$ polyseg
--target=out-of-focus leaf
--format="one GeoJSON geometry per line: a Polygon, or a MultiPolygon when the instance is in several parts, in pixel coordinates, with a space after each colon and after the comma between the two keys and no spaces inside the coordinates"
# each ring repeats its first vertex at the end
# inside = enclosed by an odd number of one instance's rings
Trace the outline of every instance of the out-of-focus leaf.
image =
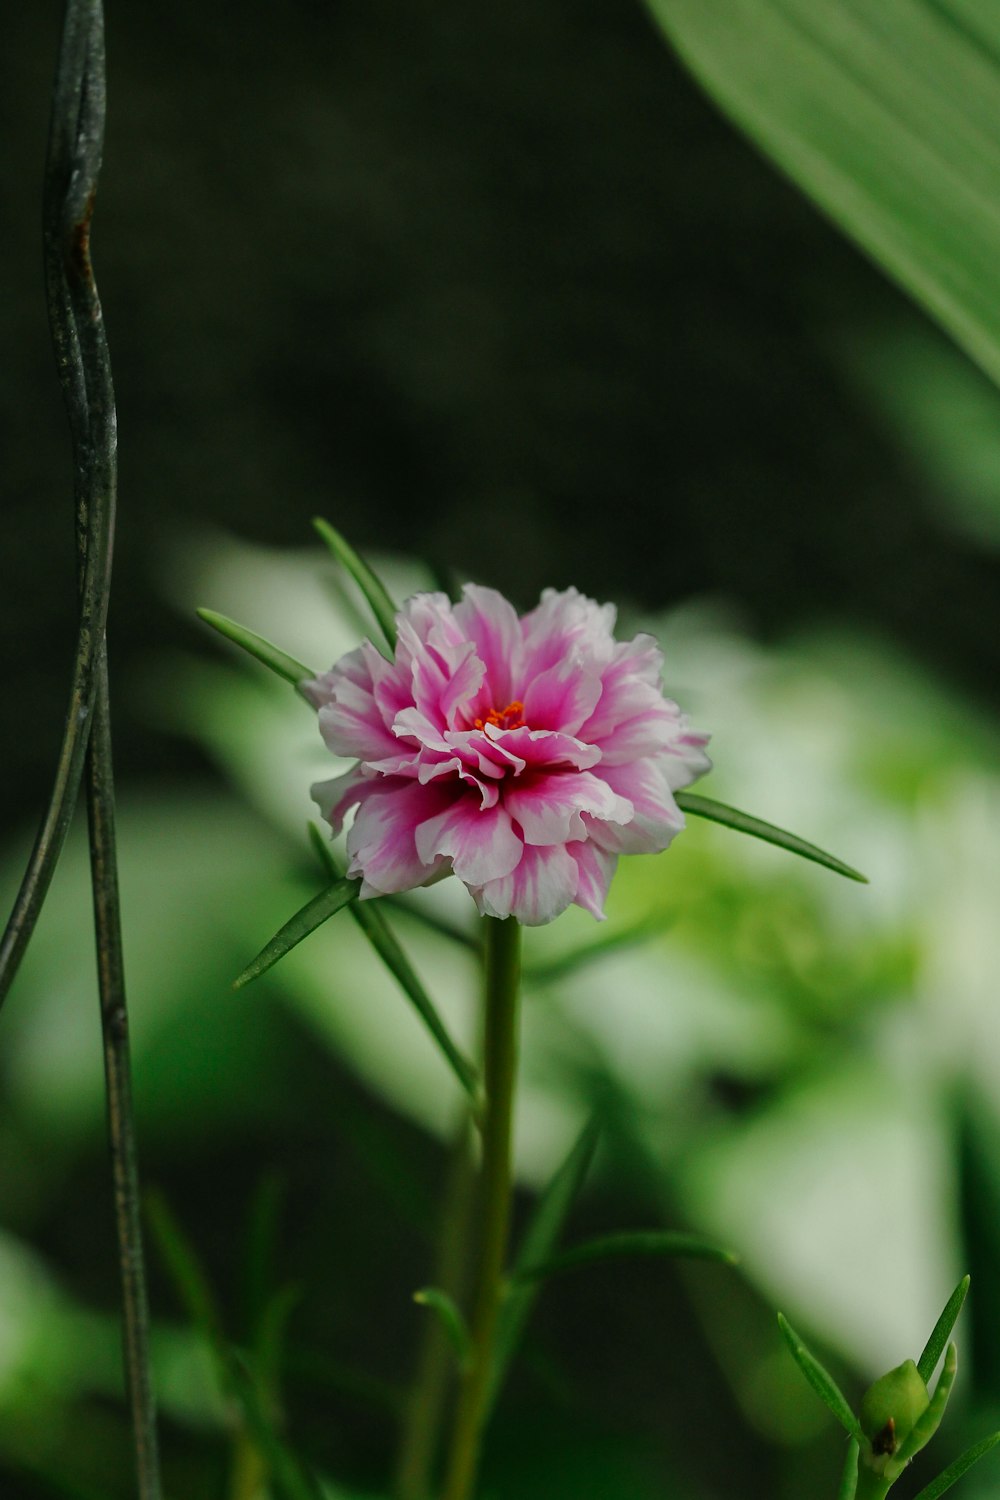
{"type": "Polygon", "coordinates": [[[862,1442],[862,1434],[857,1418],[831,1375],[809,1350],[779,1311],[778,1318],[779,1326],[795,1359],[809,1384],[848,1433],[858,1442],[862,1442]]]}
{"type": "Polygon", "coordinates": [[[322,518],[315,518],[313,522],[314,528],[333,554],[352,576],[368,602],[390,649],[394,651],[396,642],[396,607],[384,586],[372,570],[333,526],[322,518]]]}
{"type": "Polygon", "coordinates": [[[697,1236],[681,1232],[646,1230],[617,1232],[598,1237],[536,1262],[518,1267],[511,1278],[515,1282],[538,1280],[591,1265],[614,1260],[636,1258],[691,1257],[719,1260],[731,1265],[738,1263],[735,1254],[697,1236]]]}
{"type": "Polygon", "coordinates": [[[936,1500],[955,1484],[968,1470],[1000,1442],[1000,1431],[995,1433],[971,1446],[945,1470],[919,1492],[914,1500],[936,1500]]]}
{"type": "Polygon", "coordinates": [[[1000,18],[989,0],[739,0],[647,0],[653,15],[688,67],[725,112],[849,234],[920,302],[995,380],[1000,382],[1000,216],[995,188],[1000,174],[1000,18]]]}
{"type": "Polygon", "coordinates": [[[178,1298],[194,1325],[215,1348],[225,1341],[222,1320],[207,1278],[193,1249],[161,1193],[151,1189],[145,1194],[144,1205],[151,1232],[178,1298]]]}
{"type": "Polygon", "coordinates": [[[197,615],[205,622],[226,638],[238,645],[275,674],[299,688],[303,682],[313,679],[317,674],[300,662],[254,632],[221,614],[206,608],[198,608],[197,615]]]}
{"type": "Polygon", "coordinates": [[[859,1447],[856,1439],[851,1438],[849,1444],[836,1500],[855,1500],[858,1477],[858,1469],[859,1447]]]}
{"type": "Polygon", "coordinates": [[[683,811],[718,823],[757,838],[817,863],[854,881],[868,883],[867,877],[850,866],[812,844],[767,822],[709,798],[684,791],[675,794],[675,800],[683,811]]]}
{"type": "Polygon", "coordinates": [[[465,1318],[452,1297],[439,1287],[424,1287],[413,1294],[413,1301],[430,1309],[436,1314],[457,1358],[460,1369],[467,1369],[472,1353],[472,1341],[465,1318]]]}
{"type": "MultiPolygon", "coordinates": [[[[451,1037],[438,1011],[375,901],[351,903],[350,913],[415,1008],[470,1100],[474,1113],[478,1116],[483,1105],[477,1070],[463,1054],[451,1037]]],[[[328,841],[314,824],[309,824],[310,838],[327,872],[336,879],[344,879],[328,841]]]]}
{"type": "Polygon", "coordinates": [[[495,1400],[538,1294],[539,1286],[536,1281],[517,1282],[521,1268],[542,1262],[552,1254],[569,1212],[581,1188],[594,1155],[600,1128],[596,1119],[591,1119],[585,1126],[564,1160],[551,1178],[534,1209],[515,1258],[509,1290],[500,1310],[494,1347],[494,1363],[491,1377],[490,1404],[495,1400]]]}
{"type": "Polygon", "coordinates": [[[262,975],[327,920],[357,897],[362,883],[360,879],[341,878],[327,889],[314,897],[285,924],[234,981],[233,988],[238,989],[262,975]]]}
{"type": "Polygon", "coordinates": [[[945,1306],[931,1334],[917,1363],[918,1372],[925,1383],[929,1382],[931,1376],[944,1349],[964,1303],[970,1284],[970,1275],[965,1275],[955,1289],[945,1306]]]}
{"type": "Polygon", "coordinates": [[[663,915],[654,913],[623,927],[601,935],[582,946],[565,953],[527,963],[523,969],[524,978],[543,984],[563,979],[602,957],[641,943],[661,934],[669,924],[663,915]]]}

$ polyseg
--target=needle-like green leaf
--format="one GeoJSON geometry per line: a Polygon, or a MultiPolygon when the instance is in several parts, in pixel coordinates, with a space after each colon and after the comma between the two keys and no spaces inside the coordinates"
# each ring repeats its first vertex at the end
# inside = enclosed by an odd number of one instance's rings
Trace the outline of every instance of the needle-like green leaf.
{"type": "Polygon", "coordinates": [[[438,1317],[456,1356],[460,1370],[467,1369],[472,1355],[472,1340],[466,1321],[460,1309],[449,1294],[437,1287],[424,1287],[413,1294],[414,1302],[431,1309],[438,1317]]]}
{"type": "Polygon", "coordinates": [[[494,1351],[490,1404],[495,1401],[539,1291],[539,1282],[532,1280],[518,1282],[520,1268],[542,1262],[552,1254],[570,1210],[581,1188],[594,1155],[600,1128],[596,1119],[590,1119],[544,1190],[529,1221],[515,1259],[506,1297],[500,1309],[494,1351]]]}
{"type": "Polygon", "coordinates": [[[689,1257],[719,1260],[731,1265],[737,1262],[735,1254],[693,1235],[674,1231],[638,1230],[612,1233],[595,1238],[533,1263],[518,1267],[511,1277],[513,1282],[538,1280],[588,1266],[613,1260],[636,1258],[689,1257]]]}
{"type": "Polygon", "coordinates": [[[940,1425],[957,1373],[957,1348],[953,1342],[948,1348],[942,1372],[929,1405],[914,1425],[906,1439],[892,1459],[892,1467],[900,1472],[905,1466],[932,1438],[940,1425]]]}
{"type": "Polygon", "coordinates": [[[782,1314],[778,1312],[778,1324],[794,1357],[806,1379],[820,1398],[849,1434],[860,1443],[863,1438],[858,1420],[832,1376],[810,1351],[782,1314]]]}
{"type": "Polygon", "coordinates": [[[858,1469],[859,1447],[856,1439],[850,1438],[837,1496],[837,1500],[855,1500],[858,1478],[858,1469]]]}
{"type": "Polygon", "coordinates": [[[285,924],[234,981],[233,988],[238,989],[262,975],[324,922],[357,897],[362,883],[360,879],[341,878],[314,897],[285,924]]]}
{"type": "Polygon", "coordinates": [[[675,793],[675,801],[683,811],[721,824],[769,843],[821,865],[854,881],[868,883],[867,877],[845,863],[810,843],[765,821],[709,798],[685,791],[675,793]]]}
{"type": "Polygon", "coordinates": [[[945,1470],[919,1492],[914,1500],[936,1500],[955,1484],[968,1470],[1000,1442],[1000,1430],[971,1446],[945,1470]]]}
{"type": "Polygon", "coordinates": [[[221,614],[205,608],[199,608],[196,612],[202,620],[226,638],[236,644],[277,675],[299,688],[303,682],[313,679],[318,674],[254,632],[221,614]]]}
{"type": "Polygon", "coordinates": [[[717,104],[818,205],[921,304],[996,381],[1000,381],[1000,220],[996,188],[1000,173],[1000,24],[993,0],[686,0],[648,0],[649,8],[678,53],[717,104]]]}
{"type": "Polygon", "coordinates": [[[390,649],[394,651],[396,642],[396,607],[384,586],[373,571],[335,528],[322,518],[315,518],[313,522],[314,528],[336,558],[352,576],[366,599],[390,649]]]}
{"type": "Polygon", "coordinates": [[[969,1275],[965,1275],[949,1298],[929,1338],[917,1363],[918,1373],[927,1384],[947,1343],[955,1323],[960,1313],[968,1291],[971,1279],[969,1275]]]}
{"type": "MultiPolygon", "coordinates": [[[[388,924],[378,901],[358,901],[349,905],[351,914],[418,1013],[470,1100],[474,1112],[478,1117],[482,1106],[482,1094],[477,1071],[454,1042],[439,1012],[388,924]]],[[[311,841],[327,872],[335,881],[343,877],[329,842],[315,824],[309,824],[309,834],[311,841]]]]}

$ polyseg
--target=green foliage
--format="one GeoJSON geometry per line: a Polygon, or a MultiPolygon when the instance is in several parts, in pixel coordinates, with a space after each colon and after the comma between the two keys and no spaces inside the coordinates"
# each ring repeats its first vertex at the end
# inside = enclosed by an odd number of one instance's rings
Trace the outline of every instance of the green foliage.
{"type": "Polygon", "coordinates": [[[519,1266],[512,1276],[513,1283],[544,1279],[570,1271],[601,1263],[626,1259],[685,1257],[719,1260],[729,1265],[737,1264],[737,1258],[733,1252],[721,1248],[698,1236],[676,1231],[634,1230],[607,1234],[569,1248],[540,1261],[519,1266]]]}
{"type": "Polygon", "coordinates": [[[237,645],[277,675],[298,688],[305,681],[315,678],[316,673],[259,635],[216,611],[200,607],[197,611],[198,616],[220,634],[237,645]]]}
{"type": "Polygon", "coordinates": [[[944,1350],[951,1332],[964,1304],[970,1284],[971,1278],[967,1273],[960,1281],[945,1306],[929,1337],[917,1363],[918,1372],[925,1383],[929,1382],[931,1376],[944,1350]]]}
{"type": "Polygon", "coordinates": [[[460,1371],[469,1366],[473,1350],[472,1341],[466,1320],[454,1299],[443,1289],[436,1287],[424,1287],[413,1294],[414,1302],[431,1310],[437,1316],[456,1357],[460,1371]]]}
{"type": "Polygon", "coordinates": [[[858,1421],[849,1404],[833,1378],[821,1363],[810,1351],[782,1314],[778,1312],[778,1323],[793,1355],[807,1381],[849,1435],[861,1444],[864,1440],[858,1421]]]}
{"type": "Polygon", "coordinates": [[[233,982],[233,989],[239,989],[262,975],[333,915],[357,898],[362,880],[342,877],[314,897],[291,918],[282,927],[233,982]]]}
{"type": "Polygon", "coordinates": [[[955,1484],[966,1472],[1000,1442],[1000,1432],[996,1432],[965,1450],[960,1456],[929,1484],[919,1491],[914,1500],[936,1500],[955,1484]]]}
{"type": "Polygon", "coordinates": [[[683,811],[705,818],[777,846],[823,866],[852,880],[868,884],[867,877],[828,853],[798,837],[764,821],[709,798],[686,791],[679,791],[674,798],[683,811]]]}
{"type": "Polygon", "coordinates": [[[1000,27],[991,0],[881,0],[875,6],[845,0],[647,0],[652,13],[684,61],[723,110],[850,235],[921,303],[996,381],[1000,380],[1000,218],[996,213],[995,188],[1000,165],[1000,27]]]}
{"type": "Polygon", "coordinates": [[[396,607],[381,581],[369,566],[340,534],[327,522],[320,517],[313,520],[314,528],[336,558],[352,576],[366,599],[391,651],[396,647],[396,607]]]}

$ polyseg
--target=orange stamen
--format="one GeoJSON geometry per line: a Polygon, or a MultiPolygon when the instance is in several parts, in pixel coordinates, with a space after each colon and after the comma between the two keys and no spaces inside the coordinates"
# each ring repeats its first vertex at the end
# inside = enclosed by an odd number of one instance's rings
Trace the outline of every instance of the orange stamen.
{"type": "Polygon", "coordinates": [[[501,711],[491,709],[485,719],[477,717],[474,721],[474,728],[481,731],[487,723],[497,728],[508,730],[524,727],[523,710],[523,703],[519,700],[514,700],[501,711]]]}

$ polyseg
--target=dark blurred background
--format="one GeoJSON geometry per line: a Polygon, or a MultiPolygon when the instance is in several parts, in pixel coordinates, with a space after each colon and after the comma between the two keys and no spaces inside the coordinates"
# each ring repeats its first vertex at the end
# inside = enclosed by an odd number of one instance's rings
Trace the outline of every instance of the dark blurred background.
{"type": "MultiPolygon", "coordinates": [[[[717,114],[666,50],[640,5],[605,0],[471,7],[453,1],[137,6],[109,0],[109,126],[92,246],[113,356],[120,432],[120,515],[110,633],[118,772],[124,793],[218,795],[207,751],[150,723],[151,664],[164,649],[216,654],[166,596],[163,561],[215,529],[276,548],[308,545],[310,517],[325,514],[361,549],[402,553],[500,586],[526,608],[548,582],[657,612],[689,600],[715,599],[765,651],[818,622],[887,643],[991,717],[998,700],[1000,455],[996,398],[985,380],[717,114]]],[[[413,1332],[406,1306],[380,1310],[386,1285],[427,1276],[413,1237],[392,1242],[385,1210],[368,1206],[364,1160],[381,1158],[356,1121],[371,1114],[426,1194],[440,1175],[438,1144],[377,1099],[285,1012],[264,1009],[238,1077],[219,1046],[204,1081],[233,1104],[211,1146],[179,1148],[168,1124],[152,1125],[148,1158],[218,1277],[225,1279],[265,1160],[280,1156],[297,1277],[316,1287],[334,1223],[347,1264],[374,1275],[379,1312],[317,1292],[316,1343],[336,1343],[390,1379],[413,1332]],[[368,1246],[388,1239],[384,1266],[372,1270],[368,1246]]],[[[41,176],[60,7],[22,6],[0,57],[0,427],[7,516],[0,609],[6,689],[0,701],[5,827],[19,839],[44,802],[58,736],[74,630],[71,463],[45,319],[40,258],[41,176]]],[[[521,1450],[498,1495],[553,1496],[552,1453],[558,1453],[563,1494],[586,1497],[806,1495],[804,1451],[748,1435],[679,1278],[631,1270],[615,1313],[600,1277],[579,1304],[555,1293],[520,1403],[500,1417],[521,1450]],[[658,1328],[671,1328],[671,1352],[647,1379],[658,1328]],[[565,1355],[585,1394],[548,1357],[565,1355]]],[[[0,1216],[45,1256],[79,1300],[113,1307],[99,1133],[73,1149],[37,1137],[25,1160],[59,1157],[47,1198],[14,1159],[31,1135],[12,1104],[5,1178],[22,1184],[0,1216]]],[[[127,1494],[118,1407],[108,1395],[48,1432],[38,1413],[9,1446],[5,1496],[127,1494]]],[[[315,1459],[360,1486],[378,1483],[387,1440],[378,1394],[338,1391],[337,1424],[302,1372],[295,1419],[315,1459]]],[[[222,1494],[219,1439],[178,1422],[167,1436],[176,1497],[222,1494]]],[[[623,1187],[605,1179],[583,1211],[579,1231],[634,1217],[648,1201],[639,1167],[623,1187]]],[[[721,1074],[705,1081],[714,1108],[735,1115],[758,1103],[760,1080],[721,1074]]],[[[762,1339],[764,1304],[747,1288],[731,1304],[762,1339]]],[[[238,953],[216,959],[220,986],[238,953]]]]}

